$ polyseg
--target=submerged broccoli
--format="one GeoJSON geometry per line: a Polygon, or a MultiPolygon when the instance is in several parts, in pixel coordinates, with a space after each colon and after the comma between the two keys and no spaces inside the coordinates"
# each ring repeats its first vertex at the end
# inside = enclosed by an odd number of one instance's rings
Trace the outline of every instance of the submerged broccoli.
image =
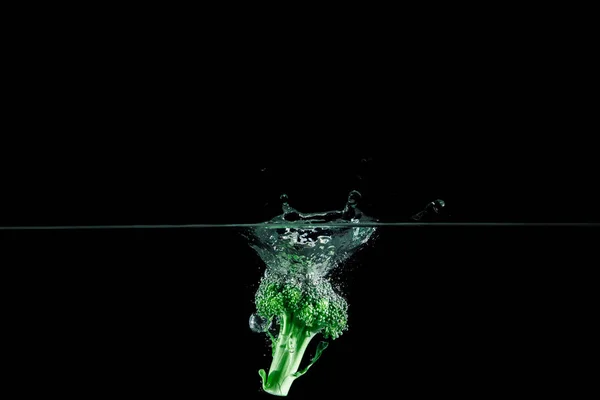
{"type": "Polygon", "coordinates": [[[326,338],[336,339],[347,329],[347,302],[335,292],[329,281],[323,278],[315,281],[310,280],[299,282],[293,280],[264,276],[256,293],[256,306],[258,315],[271,321],[275,318],[279,324],[279,333],[276,339],[267,329],[266,333],[272,338],[273,357],[268,376],[263,368],[259,371],[265,391],[273,395],[286,396],[294,380],[303,375],[317,360],[327,346],[327,342],[320,342],[311,361],[306,367],[299,371],[301,361],[311,339],[320,333],[326,338]]]}

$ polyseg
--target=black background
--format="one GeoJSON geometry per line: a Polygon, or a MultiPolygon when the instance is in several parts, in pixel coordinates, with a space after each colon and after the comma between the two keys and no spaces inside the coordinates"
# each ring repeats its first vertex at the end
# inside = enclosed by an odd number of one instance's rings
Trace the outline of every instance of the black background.
{"type": "MultiPolygon", "coordinates": [[[[423,228],[381,228],[372,243],[360,251],[338,274],[350,305],[350,330],[331,344],[309,373],[294,383],[290,398],[352,394],[361,389],[381,398],[390,393],[459,393],[476,396],[525,390],[535,392],[539,387],[560,389],[574,363],[585,349],[586,315],[592,293],[588,280],[594,264],[593,250],[597,227],[517,227],[423,228]]],[[[17,313],[17,323],[11,326],[19,335],[22,369],[39,372],[47,389],[79,394],[104,393],[195,393],[201,396],[227,395],[269,397],[261,391],[257,370],[271,364],[266,339],[248,329],[248,318],[253,311],[253,295],[265,267],[238,230],[227,228],[161,229],[38,231],[2,231],[4,270],[19,277],[4,281],[16,291],[9,304],[17,313]]],[[[458,168],[441,168],[453,158],[433,158],[428,169],[411,167],[412,162],[426,164],[430,153],[409,156],[411,161],[371,154],[341,156],[337,153],[302,155],[301,149],[291,148],[292,154],[275,157],[219,157],[184,175],[168,169],[177,179],[147,181],[141,188],[105,186],[103,191],[116,196],[111,204],[88,196],[80,213],[66,206],[75,200],[59,193],[51,209],[62,211],[65,223],[247,223],[263,221],[280,213],[279,194],[288,193],[292,206],[308,212],[342,208],[350,188],[362,190],[365,211],[385,222],[404,222],[436,197],[447,201],[446,222],[568,221],[588,222],[584,197],[547,198],[527,189],[516,193],[513,184],[527,186],[505,172],[506,181],[466,179],[458,168]],[[152,190],[162,195],[152,198],[143,190],[152,190]],[[198,182],[193,190],[183,182],[198,182]]],[[[61,223],[63,216],[38,212],[9,215],[14,219],[27,215],[26,224],[61,223]]]]}
{"type": "MultiPolygon", "coordinates": [[[[67,41],[50,36],[35,37],[36,50],[18,59],[21,79],[7,111],[18,122],[2,140],[2,226],[46,225],[251,223],[264,221],[280,213],[279,195],[288,193],[291,205],[306,212],[340,209],[353,188],[362,192],[361,209],[384,222],[404,222],[435,198],[447,201],[447,222],[599,222],[594,190],[596,170],[589,134],[589,107],[578,93],[584,62],[568,57],[577,68],[557,62],[558,40],[526,40],[467,34],[451,38],[419,32],[420,42],[357,41],[334,52],[324,43],[320,52],[307,44],[255,46],[236,37],[237,50],[208,40],[193,56],[186,46],[152,40],[132,42],[87,36],[67,41]]],[[[416,393],[420,396],[458,395],[475,397],[561,389],[572,375],[585,383],[585,370],[575,368],[585,353],[594,243],[598,228],[487,227],[483,228],[386,228],[342,270],[350,309],[350,330],[330,345],[312,370],[294,384],[289,398],[316,398],[366,393],[375,398],[416,393]]],[[[265,268],[238,230],[210,229],[0,231],[8,310],[17,374],[32,377],[24,388],[79,395],[108,394],[219,397],[270,397],[261,392],[257,370],[270,364],[266,339],[247,328],[255,289],[265,268]]]]}

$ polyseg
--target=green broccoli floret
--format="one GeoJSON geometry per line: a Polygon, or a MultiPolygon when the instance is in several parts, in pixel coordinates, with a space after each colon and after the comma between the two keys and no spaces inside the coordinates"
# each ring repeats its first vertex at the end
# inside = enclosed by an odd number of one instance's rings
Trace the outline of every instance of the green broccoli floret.
{"type": "Polygon", "coordinates": [[[318,344],[314,357],[306,367],[299,371],[301,361],[311,339],[320,333],[326,338],[337,339],[347,328],[347,301],[335,292],[330,282],[325,279],[298,282],[290,279],[275,278],[264,276],[256,293],[256,300],[257,314],[271,321],[275,318],[279,324],[279,333],[277,339],[267,330],[272,340],[273,357],[268,375],[262,368],[259,372],[265,391],[274,395],[286,396],[294,380],[303,375],[318,359],[328,343],[323,341],[318,344]]]}

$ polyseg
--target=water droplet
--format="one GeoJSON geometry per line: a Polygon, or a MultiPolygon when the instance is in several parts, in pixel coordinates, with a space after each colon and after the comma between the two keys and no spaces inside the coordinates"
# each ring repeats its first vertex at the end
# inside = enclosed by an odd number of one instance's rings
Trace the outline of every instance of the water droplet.
{"type": "Polygon", "coordinates": [[[353,190],[349,193],[348,198],[348,205],[349,205],[355,208],[362,196],[357,190],[353,190]]]}
{"type": "Polygon", "coordinates": [[[289,221],[295,221],[299,219],[299,213],[293,208],[288,204],[289,199],[287,194],[284,193],[280,195],[280,200],[282,201],[283,219],[289,221]]]}
{"type": "Polygon", "coordinates": [[[250,318],[249,319],[249,326],[252,331],[258,333],[265,332],[269,329],[270,325],[270,321],[267,319],[260,316],[256,314],[251,314],[250,318]]]}
{"type": "Polygon", "coordinates": [[[439,199],[438,199],[433,202],[433,210],[437,213],[439,213],[444,206],[445,208],[445,203],[443,200],[439,199]]]}
{"type": "Polygon", "coordinates": [[[426,220],[431,220],[436,217],[434,214],[441,214],[442,209],[445,207],[445,203],[442,199],[438,199],[427,204],[423,210],[416,214],[410,218],[417,221],[426,220]]]}

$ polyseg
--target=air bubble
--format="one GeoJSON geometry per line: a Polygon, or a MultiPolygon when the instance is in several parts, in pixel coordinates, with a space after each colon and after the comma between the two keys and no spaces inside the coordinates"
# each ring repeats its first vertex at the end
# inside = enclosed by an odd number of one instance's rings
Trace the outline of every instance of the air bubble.
{"type": "Polygon", "coordinates": [[[256,314],[251,314],[250,318],[249,319],[249,326],[252,331],[258,333],[265,332],[269,329],[270,325],[270,321],[267,319],[260,316],[256,314]]]}

